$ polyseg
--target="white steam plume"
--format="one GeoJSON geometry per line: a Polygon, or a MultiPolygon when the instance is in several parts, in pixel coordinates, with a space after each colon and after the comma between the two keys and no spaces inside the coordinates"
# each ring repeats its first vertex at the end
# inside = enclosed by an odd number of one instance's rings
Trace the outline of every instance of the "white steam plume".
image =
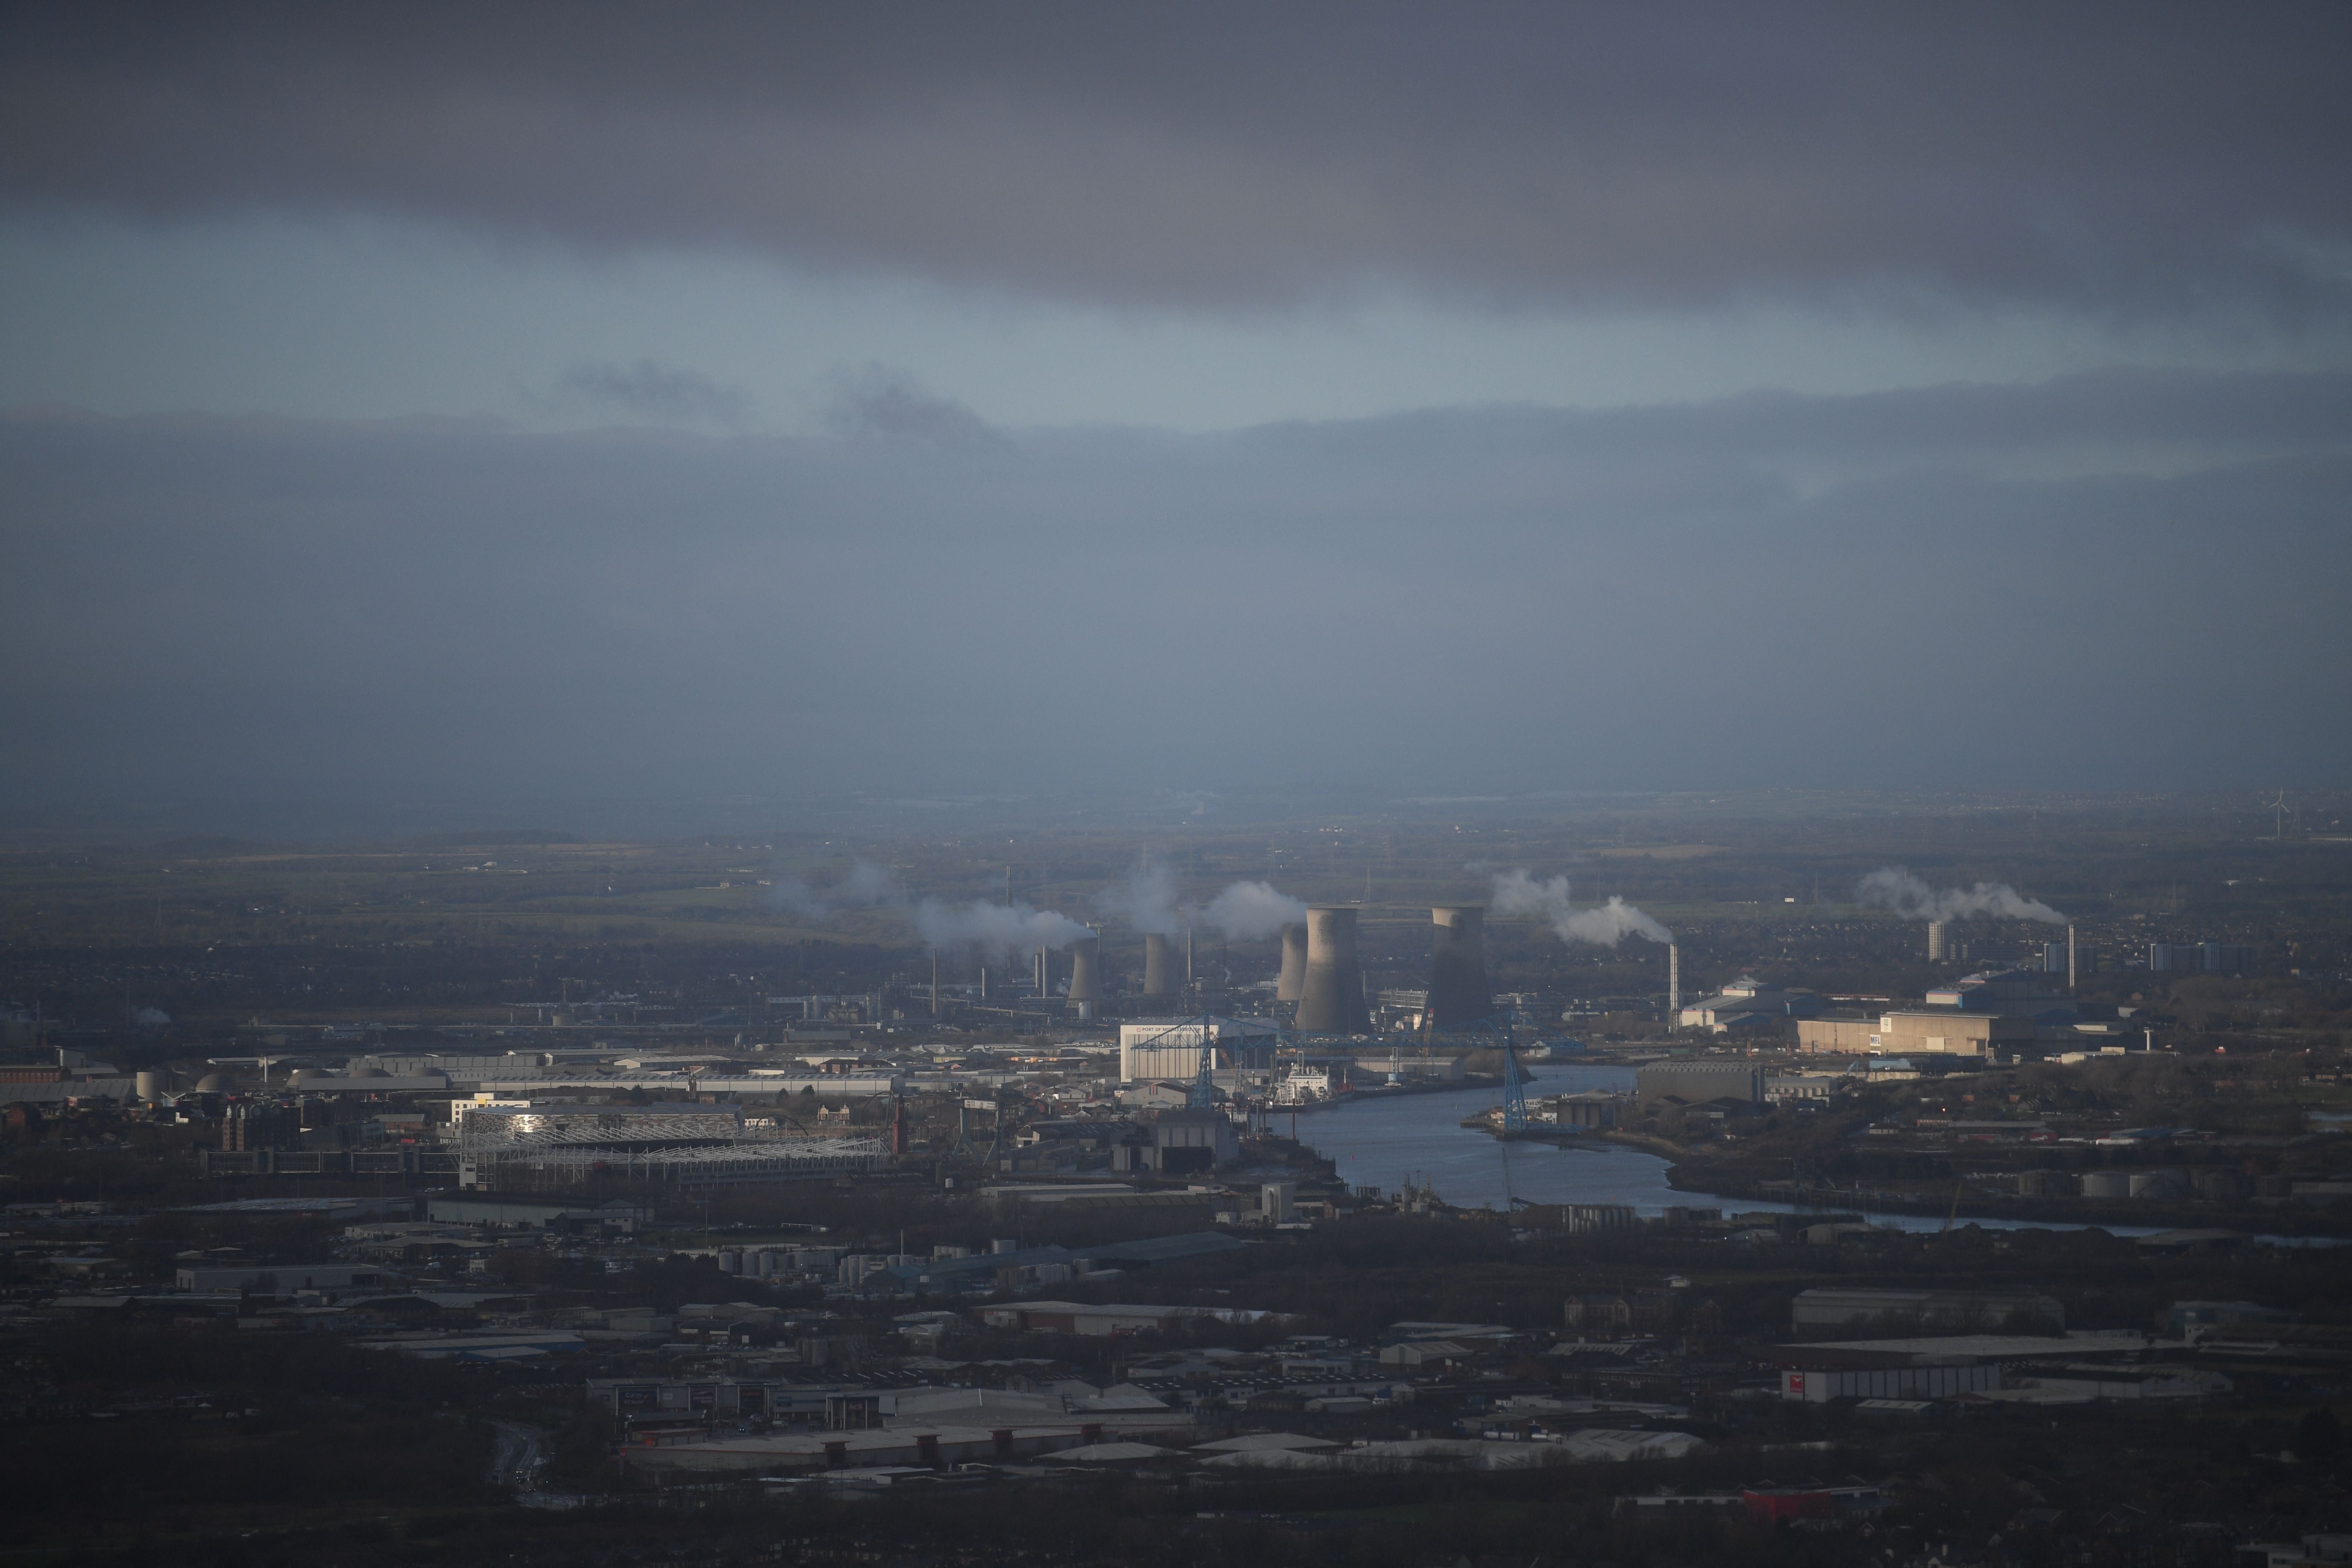
{"type": "Polygon", "coordinates": [[[1285,924],[1305,920],[1307,906],[1263,881],[1234,881],[1203,905],[1180,902],[1175,879],[1164,867],[1141,865],[1124,882],[1097,896],[1096,905],[1107,914],[1122,920],[1139,932],[1180,936],[1190,923],[1199,923],[1234,940],[1258,940],[1275,935],[1285,924]]]}
{"type": "Polygon", "coordinates": [[[976,901],[967,906],[949,906],[926,898],[914,912],[917,930],[928,943],[939,947],[970,946],[996,960],[1043,947],[1059,950],[1096,934],[1093,930],[1056,911],[1038,910],[1025,904],[1002,904],[976,901]]]}
{"type": "Polygon", "coordinates": [[[1905,867],[1885,867],[1864,877],[1857,887],[1856,902],[1866,907],[1885,908],[1911,920],[1950,921],[1977,916],[2027,920],[2063,925],[2068,917],[2046,904],[2022,896],[2008,884],[1978,882],[1970,889],[1936,889],[1905,867]]]}
{"type": "Polygon", "coordinates": [[[838,883],[820,889],[798,876],[779,877],[770,897],[776,907],[814,919],[824,919],[845,910],[902,906],[907,897],[887,868],[859,859],[838,883]]]}
{"type": "Polygon", "coordinates": [[[1672,934],[1657,921],[1614,895],[1601,906],[1578,910],[1570,904],[1569,879],[1561,875],[1538,883],[1522,868],[1493,877],[1493,908],[1499,914],[1545,918],[1563,942],[1585,942],[1614,948],[1629,934],[1664,944],[1673,942],[1672,934]]]}
{"type": "Polygon", "coordinates": [[[1095,904],[1106,914],[1123,921],[1138,932],[1172,936],[1181,935],[1185,926],[1185,912],[1178,908],[1176,880],[1163,866],[1140,864],[1126,881],[1096,896],[1095,904]]]}
{"type": "Polygon", "coordinates": [[[1261,880],[1232,882],[1199,911],[1203,923],[1235,940],[1256,940],[1275,935],[1284,925],[1306,920],[1307,905],[1274,889],[1269,883],[1261,880]]]}

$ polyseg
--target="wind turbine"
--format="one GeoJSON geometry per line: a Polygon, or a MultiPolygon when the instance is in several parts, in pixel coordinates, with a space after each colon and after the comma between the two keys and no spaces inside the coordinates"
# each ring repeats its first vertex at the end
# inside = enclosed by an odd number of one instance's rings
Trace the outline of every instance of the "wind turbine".
{"type": "Polygon", "coordinates": [[[2283,788],[2278,791],[2276,799],[2271,804],[2274,812],[2274,841],[2283,841],[2283,825],[2284,792],[2283,788]]]}

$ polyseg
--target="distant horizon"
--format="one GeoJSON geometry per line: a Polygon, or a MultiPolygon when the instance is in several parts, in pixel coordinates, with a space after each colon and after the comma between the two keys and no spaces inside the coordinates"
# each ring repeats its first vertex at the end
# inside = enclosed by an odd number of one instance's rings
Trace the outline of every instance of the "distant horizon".
{"type": "MultiPolygon", "coordinates": [[[[827,833],[902,835],[992,829],[1126,835],[1328,825],[1433,826],[1453,819],[1490,826],[1637,820],[1652,825],[1998,816],[2002,814],[2105,816],[2125,809],[2162,818],[2224,818],[2270,837],[2276,789],[2065,791],[1760,789],[1551,791],[1507,795],[1409,798],[1363,791],[1114,792],[893,798],[849,793],[790,800],[650,798],[498,805],[425,801],[85,802],[75,807],[0,807],[0,853],[63,847],[136,848],[235,844],[260,847],[411,849],[564,842],[680,842],[701,837],[812,837],[827,833]]],[[[2286,789],[2289,838],[2352,841],[2352,788],[2286,789]]]]}
{"type": "Polygon", "coordinates": [[[2352,223],[2347,10],[1759,11],[1711,0],[1647,8],[1392,5],[1091,8],[558,9],[522,0],[488,12],[18,7],[0,16],[0,812],[37,824],[153,802],[168,823],[496,820],[543,809],[609,824],[742,823],[737,804],[1033,800],[1127,812],[1205,793],[1341,801],[1701,789],[2306,790],[2352,784],[2352,223]]]}

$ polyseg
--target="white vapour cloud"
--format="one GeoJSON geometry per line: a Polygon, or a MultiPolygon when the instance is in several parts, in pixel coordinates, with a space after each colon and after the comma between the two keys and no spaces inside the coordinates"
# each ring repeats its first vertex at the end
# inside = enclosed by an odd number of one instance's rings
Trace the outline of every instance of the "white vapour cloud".
{"type": "Polygon", "coordinates": [[[1286,924],[1305,921],[1307,910],[1306,903],[1281,892],[1264,880],[1232,882],[1199,911],[1202,922],[1236,940],[1256,940],[1275,935],[1286,924]]]}
{"type": "Polygon", "coordinates": [[[1601,905],[1580,910],[1571,905],[1569,879],[1560,875],[1538,883],[1523,868],[1493,876],[1493,909],[1502,915],[1533,916],[1546,920],[1563,942],[1586,942],[1614,948],[1629,934],[1664,944],[1673,942],[1672,934],[1656,920],[1615,895],[1601,905]]]}
{"type": "Polygon", "coordinates": [[[992,958],[1001,959],[1041,947],[1059,950],[1096,934],[1092,929],[1057,911],[1038,910],[1025,904],[1001,904],[977,900],[967,906],[951,906],[926,898],[914,911],[917,930],[928,943],[940,947],[971,946],[992,958]]]}
{"type": "Polygon", "coordinates": [[[886,868],[860,859],[838,883],[819,889],[799,876],[779,877],[770,898],[777,907],[814,919],[824,919],[847,910],[903,906],[907,896],[886,868]]]}
{"type": "Polygon", "coordinates": [[[2057,924],[2065,924],[2067,917],[2045,903],[2021,896],[2010,884],[1977,882],[1972,888],[1937,889],[1903,866],[1882,868],[1863,878],[1857,886],[1856,902],[1864,906],[1885,908],[1909,919],[1948,921],[1976,917],[2021,919],[2057,924]]]}
{"type": "Polygon", "coordinates": [[[1096,904],[1105,914],[1120,919],[1139,932],[1180,935],[1189,924],[1201,924],[1235,940],[1258,940],[1275,935],[1284,924],[1305,920],[1307,906],[1262,880],[1232,882],[1205,904],[1181,901],[1175,879],[1164,866],[1140,865],[1126,880],[1097,896],[1096,904]]]}
{"type": "Polygon", "coordinates": [[[1179,908],[1176,880],[1164,866],[1140,864],[1126,881],[1096,896],[1095,904],[1106,914],[1124,921],[1139,932],[1174,936],[1181,933],[1186,924],[1186,911],[1179,908]]]}

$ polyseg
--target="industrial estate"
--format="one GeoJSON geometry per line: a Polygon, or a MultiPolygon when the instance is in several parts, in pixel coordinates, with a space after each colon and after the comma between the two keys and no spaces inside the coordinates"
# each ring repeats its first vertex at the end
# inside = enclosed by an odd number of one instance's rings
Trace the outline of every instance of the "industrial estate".
{"type": "Polygon", "coordinates": [[[1226,830],[899,834],[618,846],[541,834],[405,846],[26,848],[6,868],[5,1325],[20,1550],[272,1561],[1212,1561],[1679,1563],[1746,1551],[1882,1564],[2352,1562],[2339,1412],[2352,1361],[2352,1113],[2344,839],[2325,815],[2266,837],[2206,807],[1918,806],[1858,823],[1664,805],[1594,815],[1405,815],[1226,830]]]}

